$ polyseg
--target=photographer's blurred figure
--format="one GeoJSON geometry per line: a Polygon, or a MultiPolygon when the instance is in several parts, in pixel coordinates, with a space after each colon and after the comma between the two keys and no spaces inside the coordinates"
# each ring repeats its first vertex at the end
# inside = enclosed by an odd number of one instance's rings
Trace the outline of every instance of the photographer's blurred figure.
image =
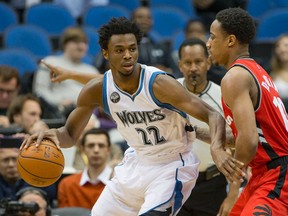
{"type": "Polygon", "coordinates": [[[16,194],[20,189],[29,186],[22,180],[20,180],[20,177],[17,168],[16,164],[18,153],[19,155],[19,149],[15,148],[0,148],[0,201],[4,198],[10,198],[11,200],[15,200],[16,198],[16,194]]]}
{"type": "MultiPolygon", "coordinates": [[[[17,169],[17,163],[16,165],[18,155],[19,153],[19,149],[17,148],[0,148],[0,201],[1,205],[5,200],[17,200],[17,199],[19,192],[31,186],[31,185],[28,184],[21,178],[17,169]]],[[[56,184],[52,184],[52,185],[45,187],[41,188],[47,195],[50,204],[51,203],[56,199],[57,192],[56,194],[56,184]]]]}
{"type": "Polygon", "coordinates": [[[22,203],[28,204],[29,203],[31,204],[36,203],[37,208],[33,208],[29,209],[27,208],[22,210],[16,215],[23,216],[51,216],[51,210],[48,202],[47,201],[48,198],[46,192],[40,189],[31,187],[30,187],[23,189],[17,193],[17,200],[22,203]]]}

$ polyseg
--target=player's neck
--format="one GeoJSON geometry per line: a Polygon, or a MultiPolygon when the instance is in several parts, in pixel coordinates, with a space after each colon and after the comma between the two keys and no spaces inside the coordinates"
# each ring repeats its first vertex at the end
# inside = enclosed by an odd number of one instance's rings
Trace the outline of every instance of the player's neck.
{"type": "Polygon", "coordinates": [[[233,53],[232,52],[228,62],[227,61],[227,65],[225,65],[226,68],[230,68],[231,66],[236,60],[246,58],[250,58],[250,56],[248,46],[243,46],[233,53]]]}
{"type": "Polygon", "coordinates": [[[133,94],[137,91],[139,84],[141,68],[142,67],[138,64],[137,63],[132,74],[130,75],[132,76],[127,77],[119,75],[119,74],[115,76],[113,74],[114,81],[117,86],[122,90],[132,95],[133,94]]]}

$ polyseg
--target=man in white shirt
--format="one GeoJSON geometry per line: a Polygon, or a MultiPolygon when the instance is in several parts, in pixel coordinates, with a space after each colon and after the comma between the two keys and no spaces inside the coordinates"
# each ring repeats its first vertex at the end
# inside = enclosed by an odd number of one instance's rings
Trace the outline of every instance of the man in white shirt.
{"type": "MultiPolygon", "coordinates": [[[[83,84],[76,82],[72,80],[66,80],[60,83],[50,83],[50,74],[46,67],[40,64],[39,69],[35,74],[33,87],[33,91],[36,95],[41,97],[47,102],[51,105],[56,107],[65,114],[67,109],[72,110],[76,103],[77,98],[80,92],[83,87],[83,84]]],[[[73,70],[80,73],[84,71],[87,73],[92,73],[96,74],[100,72],[93,66],[83,62],[82,58],[86,55],[88,47],[88,41],[87,37],[81,28],[75,27],[70,27],[64,31],[61,37],[61,47],[63,50],[63,54],[59,55],[49,56],[44,59],[47,63],[73,70]]]]}

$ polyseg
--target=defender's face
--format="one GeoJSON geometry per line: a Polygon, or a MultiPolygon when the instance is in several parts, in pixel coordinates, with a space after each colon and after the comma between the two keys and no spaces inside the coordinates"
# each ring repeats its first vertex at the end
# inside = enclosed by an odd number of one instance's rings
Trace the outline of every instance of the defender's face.
{"type": "Polygon", "coordinates": [[[221,24],[218,20],[214,20],[210,28],[210,36],[206,44],[213,64],[218,65],[224,65],[227,63],[228,59],[228,37],[227,33],[224,32],[221,26],[221,24]]]}
{"type": "Polygon", "coordinates": [[[109,61],[110,67],[112,71],[116,71],[122,75],[127,76],[131,75],[137,62],[138,58],[138,47],[136,38],[134,34],[130,33],[128,34],[113,35],[110,39],[107,50],[103,50],[103,54],[105,58],[109,61]]]}

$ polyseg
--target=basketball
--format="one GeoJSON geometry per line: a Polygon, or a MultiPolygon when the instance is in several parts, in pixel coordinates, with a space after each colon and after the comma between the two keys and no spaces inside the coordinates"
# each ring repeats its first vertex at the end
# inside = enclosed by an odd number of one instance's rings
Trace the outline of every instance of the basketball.
{"type": "Polygon", "coordinates": [[[33,186],[38,187],[43,187],[48,186],[54,183],[59,179],[62,174],[64,167],[64,157],[62,153],[51,140],[47,139],[43,139],[40,145],[36,148],[36,143],[34,142],[26,149],[21,150],[17,160],[17,165],[18,171],[22,179],[27,183],[33,186]]]}

